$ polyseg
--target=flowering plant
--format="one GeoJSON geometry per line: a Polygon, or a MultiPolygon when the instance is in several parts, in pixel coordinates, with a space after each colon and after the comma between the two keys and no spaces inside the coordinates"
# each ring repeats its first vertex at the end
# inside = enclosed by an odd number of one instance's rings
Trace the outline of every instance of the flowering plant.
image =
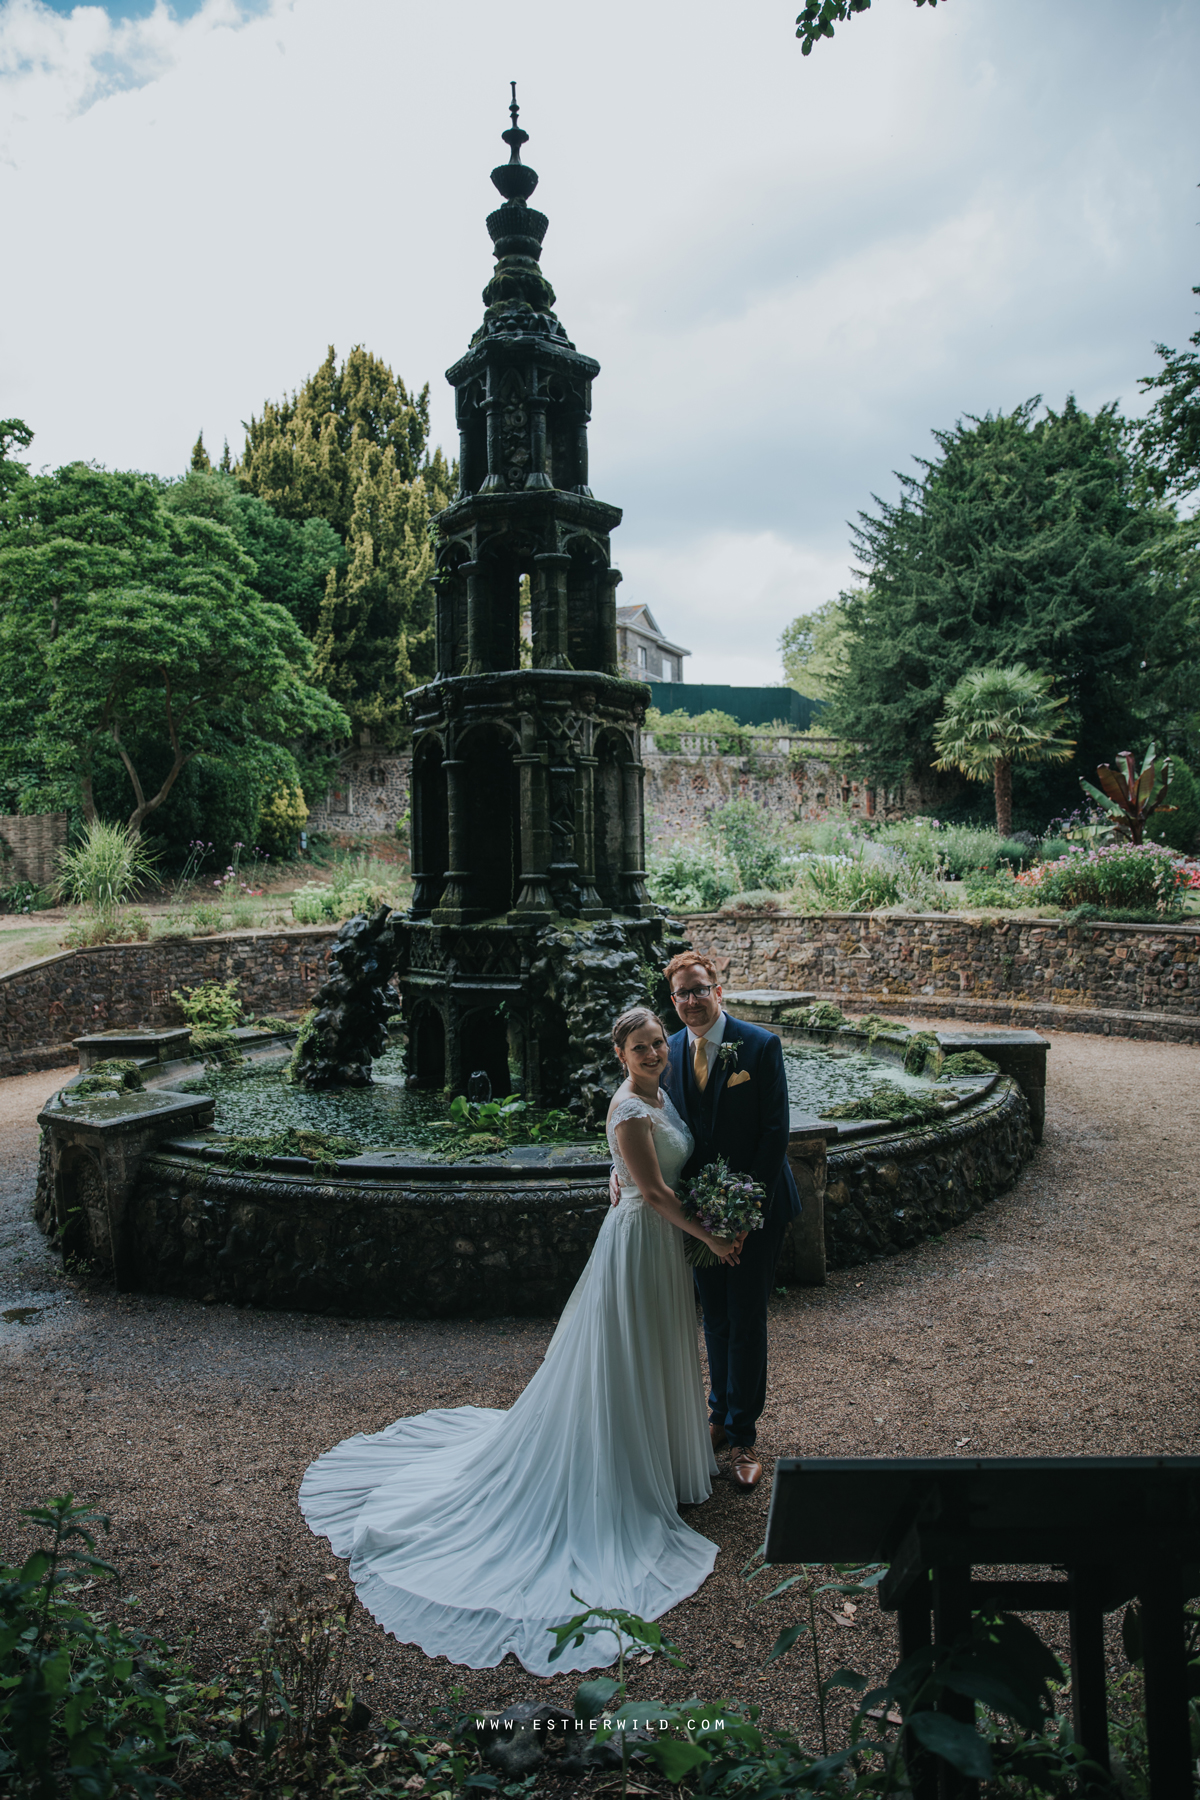
{"type": "Polygon", "coordinates": [[[740,1049],[740,1043],[731,1040],[722,1042],[719,1046],[717,1052],[717,1059],[720,1066],[726,1068],[737,1066],[740,1049]]]}
{"type": "Polygon", "coordinates": [[[1015,878],[1022,887],[1035,888],[1042,900],[1069,908],[1083,904],[1113,908],[1144,907],[1166,912],[1178,904],[1177,897],[1186,880],[1183,861],[1167,848],[1152,843],[1132,844],[1125,842],[1085,851],[1075,848],[1066,856],[1034,867],[1015,878]]]}
{"type": "MultiPolygon", "coordinates": [[[[762,1228],[765,1187],[744,1174],[731,1172],[723,1158],[717,1158],[684,1184],[679,1194],[680,1205],[686,1217],[716,1236],[733,1239],[740,1233],[762,1228]]],[[[714,1267],[720,1260],[700,1239],[688,1233],[684,1246],[686,1259],[697,1267],[714,1267]]]]}

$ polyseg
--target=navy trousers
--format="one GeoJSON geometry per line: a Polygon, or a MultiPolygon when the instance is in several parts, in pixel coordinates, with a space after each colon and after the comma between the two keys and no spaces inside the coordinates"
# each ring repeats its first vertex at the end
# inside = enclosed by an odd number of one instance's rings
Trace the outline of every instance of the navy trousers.
{"type": "Polygon", "coordinates": [[[695,1284],[702,1307],[711,1385],[709,1400],[710,1419],[723,1425],[730,1444],[750,1448],[756,1441],[757,1422],[765,1406],[767,1359],[767,1304],[787,1220],[786,1193],[778,1191],[761,1229],[747,1235],[738,1265],[694,1270],[695,1284]]]}

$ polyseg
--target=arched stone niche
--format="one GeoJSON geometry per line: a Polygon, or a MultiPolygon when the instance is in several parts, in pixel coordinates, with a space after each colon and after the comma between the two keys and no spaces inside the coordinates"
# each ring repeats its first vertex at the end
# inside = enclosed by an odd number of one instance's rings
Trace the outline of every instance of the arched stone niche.
{"type": "Polygon", "coordinates": [[[411,788],[411,831],[414,892],[411,905],[414,916],[426,917],[441,897],[449,867],[449,825],[443,739],[431,731],[420,740],[414,751],[411,788]]]}
{"type": "Polygon", "coordinates": [[[477,917],[505,916],[512,905],[519,862],[519,791],[514,756],[517,746],[510,728],[494,722],[471,727],[460,735],[457,748],[455,867],[462,872],[461,884],[465,904],[477,917]]]}

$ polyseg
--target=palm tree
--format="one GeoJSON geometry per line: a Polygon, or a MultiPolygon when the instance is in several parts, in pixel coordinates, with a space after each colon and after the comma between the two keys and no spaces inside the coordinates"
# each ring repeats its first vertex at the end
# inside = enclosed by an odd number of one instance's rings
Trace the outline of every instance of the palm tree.
{"type": "Polygon", "coordinates": [[[959,770],[972,780],[994,782],[997,832],[1006,837],[1012,832],[1012,770],[1014,762],[1068,761],[1074,753],[1075,742],[1060,735],[1066,700],[1051,698],[1051,677],[1031,670],[1020,662],[1007,666],[992,666],[965,674],[947,697],[933,736],[939,754],[933,767],[959,770]]]}

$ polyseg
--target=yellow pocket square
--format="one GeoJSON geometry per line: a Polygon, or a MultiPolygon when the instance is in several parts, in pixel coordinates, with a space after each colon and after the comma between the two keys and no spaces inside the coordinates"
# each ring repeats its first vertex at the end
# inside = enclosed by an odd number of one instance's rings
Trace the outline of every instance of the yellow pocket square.
{"type": "Polygon", "coordinates": [[[751,1077],[749,1072],[744,1070],[730,1076],[726,1084],[730,1088],[750,1081],[751,1077]]]}

